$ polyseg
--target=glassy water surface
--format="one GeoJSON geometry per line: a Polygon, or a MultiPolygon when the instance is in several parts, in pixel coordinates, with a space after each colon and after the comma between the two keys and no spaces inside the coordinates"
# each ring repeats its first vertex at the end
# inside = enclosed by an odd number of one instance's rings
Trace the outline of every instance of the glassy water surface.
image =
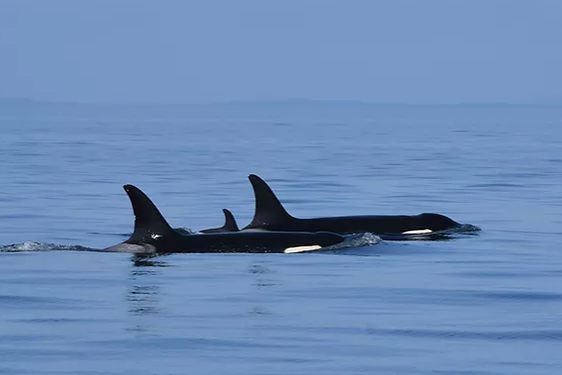
{"type": "Polygon", "coordinates": [[[317,374],[371,373],[384,374],[559,374],[562,370],[562,230],[562,108],[549,107],[485,106],[414,107],[305,102],[238,104],[189,107],[91,106],[13,102],[0,102],[0,314],[0,374],[317,374]],[[129,255],[62,250],[66,244],[100,248],[122,241],[132,229],[133,215],[122,184],[134,183],[150,196],[173,226],[200,229],[222,225],[222,207],[231,209],[243,227],[253,214],[253,194],[246,176],[254,172],[268,181],[291,213],[299,217],[360,214],[414,214],[434,211],[483,228],[480,234],[443,242],[390,242],[332,252],[289,255],[259,254],[182,254],[138,260],[129,255]]]}

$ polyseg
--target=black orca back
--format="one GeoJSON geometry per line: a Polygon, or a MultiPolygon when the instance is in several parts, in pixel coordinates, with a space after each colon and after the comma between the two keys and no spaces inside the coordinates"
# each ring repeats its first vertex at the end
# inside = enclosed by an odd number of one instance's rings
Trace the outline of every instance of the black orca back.
{"type": "Polygon", "coordinates": [[[249,178],[253,188],[255,197],[255,212],[253,220],[245,229],[263,229],[273,231],[299,231],[312,232],[325,231],[342,234],[369,232],[389,238],[403,237],[407,235],[419,235],[459,228],[462,225],[441,214],[427,213],[413,216],[405,215],[395,215],[387,216],[383,215],[349,216],[297,219],[288,213],[267,183],[257,176],[252,174],[249,178]]]}

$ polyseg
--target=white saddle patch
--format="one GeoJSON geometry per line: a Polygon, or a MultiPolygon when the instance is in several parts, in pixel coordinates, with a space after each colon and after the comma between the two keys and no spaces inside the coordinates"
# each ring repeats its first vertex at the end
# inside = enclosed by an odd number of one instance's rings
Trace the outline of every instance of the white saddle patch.
{"type": "Polygon", "coordinates": [[[293,253],[298,253],[302,252],[311,251],[317,250],[323,248],[319,245],[311,245],[307,246],[303,246],[291,247],[285,249],[284,252],[284,253],[288,254],[293,253]]]}
{"type": "Polygon", "coordinates": [[[417,230],[412,230],[403,232],[402,234],[425,234],[432,233],[433,231],[429,229],[421,229],[417,230]]]}

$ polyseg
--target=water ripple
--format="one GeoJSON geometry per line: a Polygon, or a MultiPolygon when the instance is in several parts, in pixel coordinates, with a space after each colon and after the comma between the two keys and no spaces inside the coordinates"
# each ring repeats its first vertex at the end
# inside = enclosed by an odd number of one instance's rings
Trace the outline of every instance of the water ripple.
{"type": "Polygon", "coordinates": [[[504,341],[521,340],[554,341],[562,343],[562,330],[547,330],[543,331],[539,330],[501,331],[474,331],[417,329],[374,329],[368,328],[369,334],[377,335],[400,336],[421,338],[434,339],[447,339],[451,338],[456,339],[504,341]]]}

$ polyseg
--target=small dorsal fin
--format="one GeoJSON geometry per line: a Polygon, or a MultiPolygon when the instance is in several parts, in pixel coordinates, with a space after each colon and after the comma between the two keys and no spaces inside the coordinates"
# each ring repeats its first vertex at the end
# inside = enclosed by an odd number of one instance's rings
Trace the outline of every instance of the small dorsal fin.
{"type": "Polygon", "coordinates": [[[150,236],[162,236],[173,232],[173,230],[164,218],[158,209],[145,193],[144,193],[138,188],[132,185],[124,185],[123,187],[130,199],[134,211],[135,219],[134,232],[130,239],[131,240],[141,242],[146,242],[150,236]]]}
{"type": "Polygon", "coordinates": [[[251,173],[248,177],[253,187],[255,198],[255,213],[252,221],[246,228],[260,228],[268,224],[279,223],[287,220],[294,219],[285,209],[275,194],[265,181],[258,176],[251,173]]]}
{"type": "Polygon", "coordinates": [[[225,223],[223,227],[225,231],[234,232],[238,232],[239,230],[236,220],[232,213],[227,209],[223,209],[223,211],[225,218],[225,223]]]}
{"type": "Polygon", "coordinates": [[[200,231],[202,233],[210,233],[233,232],[238,232],[239,228],[235,219],[232,213],[227,209],[223,209],[222,212],[223,211],[225,218],[225,223],[222,227],[216,228],[205,229],[200,231]]]}

